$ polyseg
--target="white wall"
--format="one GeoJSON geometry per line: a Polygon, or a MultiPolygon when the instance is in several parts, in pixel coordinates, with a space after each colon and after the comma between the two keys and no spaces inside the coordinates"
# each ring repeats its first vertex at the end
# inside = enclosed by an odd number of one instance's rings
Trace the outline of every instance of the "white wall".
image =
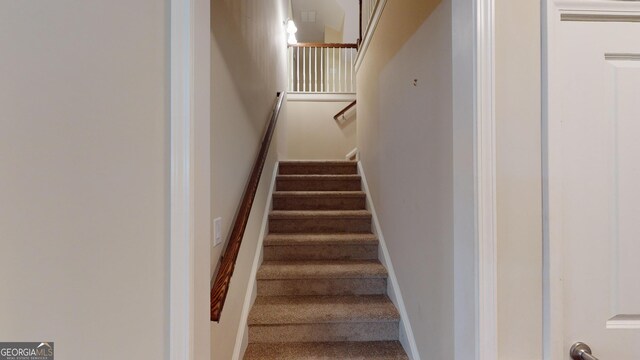
{"type": "Polygon", "coordinates": [[[359,5],[357,1],[347,0],[336,0],[344,12],[343,37],[342,42],[347,43],[356,43],[359,36],[359,5]]]}
{"type": "MultiPolygon", "coordinates": [[[[211,120],[212,218],[222,217],[223,240],[227,241],[233,220],[253,164],[278,91],[284,91],[286,86],[286,40],[283,22],[288,11],[288,1],[267,2],[262,0],[213,0],[211,10],[212,22],[211,67],[212,74],[211,120]]],[[[279,151],[282,147],[282,129],[286,124],[286,106],[282,111],[280,121],[256,196],[221,318],[221,323],[211,323],[211,359],[231,360],[252,262],[257,246],[257,239],[267,197],[268,183],[279,151]]],[[[211,276],[217,268],[223,247],[219,246],[211,250],[211,276]]]]}
{"type": "Polygon", "coordinates": [[[496,101],[498,248],[498,300],[499,358],[507,360],[533,360],[542,358],[542,242],[541,147],[540,2],[536,0],[517,1],[497,0],[496,5],[496,101]]]}
{"type": "Polygon", "coordinates": [[[286,139],[287,147],[285,157],[289,159],[345,159],[346,155],[356,147],[356,116],[347,117],[347,120],[336,121],[333,116],[349,105],[350,101],[345,102],[293,101],[288,101],[288,110],[286,131],[287,135],[286,139]]]}
{"type": "Polygon", "coordinates": [[[60,0],[55,1],[0,1],[0,203],[0,309],[0,338],[4,341],[55,341],[57,359],[81,359],[99,351],[99,358],[166,359],[168,340],[168,170],[168,2],[143,0],[132,2],[60,0]]]}
{"type": "Polygon", "coordinates": [[[453,184],[452,69],[452,45],[451,0],[440,2],[388,3],[367,54],[358,73],[358,144],[375,205],[411,323],[421,359],[452,359],[454,352],[454,327],[453,206],[453,184]]]}

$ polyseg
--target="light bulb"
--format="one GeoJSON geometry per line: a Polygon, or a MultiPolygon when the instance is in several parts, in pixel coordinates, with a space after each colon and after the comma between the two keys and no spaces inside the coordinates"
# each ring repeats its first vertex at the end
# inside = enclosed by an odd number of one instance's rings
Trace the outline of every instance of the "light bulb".
{"type": "Polygon", "coordinates": [[[297,28],[293,20],[288,20],[286,29],[287,33],[291,34],[295,34],[297,32],[297,28]]]}

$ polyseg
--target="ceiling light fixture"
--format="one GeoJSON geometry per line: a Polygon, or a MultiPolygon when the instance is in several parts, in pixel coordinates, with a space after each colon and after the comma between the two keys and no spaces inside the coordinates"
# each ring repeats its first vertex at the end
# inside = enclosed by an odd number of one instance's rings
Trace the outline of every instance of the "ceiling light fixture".
{"type": "Polygon", "coordinates": [[[295,34],[297,31],[298,30],[293,20],[292,19],[288,19],[286,26],[286,29],[287,33],[291,34],[295,34]]]}
{"type": "Polygon", "coordinates": [[[289,19],[286,23],[286,31],[289,35],[287,41],[289,45],[293,45],[298,43],[297,39],[295,35],[298,29],[297,28],[293,20],[289,19]]]}

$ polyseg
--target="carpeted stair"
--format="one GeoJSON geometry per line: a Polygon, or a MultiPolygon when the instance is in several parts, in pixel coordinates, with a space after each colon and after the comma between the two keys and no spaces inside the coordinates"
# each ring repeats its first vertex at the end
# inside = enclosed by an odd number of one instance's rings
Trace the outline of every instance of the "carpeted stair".
{"type": "Polygon", "coordinates": [[[280,163],[273,200],[273,208],[269,216],[269,233],[264,242],[263,263],[257,273],[257,297],[249,316],[249,343],[244,359],[280,360],[329,359],[366,359],[387,360],[408,358],[399,342],[399,313],[386,294],[387,270],[378,260],[378,240],[371,230],[371,213],[366,210],[366,195],[362,190],[356,163],[351,161],[289,161],[280,163]]]}

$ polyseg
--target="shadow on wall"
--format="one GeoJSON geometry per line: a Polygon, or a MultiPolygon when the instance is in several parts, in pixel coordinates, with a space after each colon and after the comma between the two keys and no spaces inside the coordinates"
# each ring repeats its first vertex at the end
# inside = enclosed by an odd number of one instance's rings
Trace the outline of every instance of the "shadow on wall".
{"type": "MultiPolygon", "coordinates": [[[[269,114],[264,112],[264,108],[269,108],[268,103],[256,105],[256,101],[265,100],[265,89],[285,89],[286,79],[278,79],[274,70],[279,67],[278,59],[282,56],[276,52],[286,52],[286,40],[284,36],[284,30],[278,33],[269,21],[264,15],[271,13],[275,3],[270,1],[258,0],[213,0],[211,8],[212,38],[218,43],[221,54],[229,73],[232,77],[236,92],[240,97],[249,118],[254,120],[255,130],[260,134],[264,129],[264,119],[269,114]]],[[[215,80],[211,85],[216,86],[215,80]]]]}

